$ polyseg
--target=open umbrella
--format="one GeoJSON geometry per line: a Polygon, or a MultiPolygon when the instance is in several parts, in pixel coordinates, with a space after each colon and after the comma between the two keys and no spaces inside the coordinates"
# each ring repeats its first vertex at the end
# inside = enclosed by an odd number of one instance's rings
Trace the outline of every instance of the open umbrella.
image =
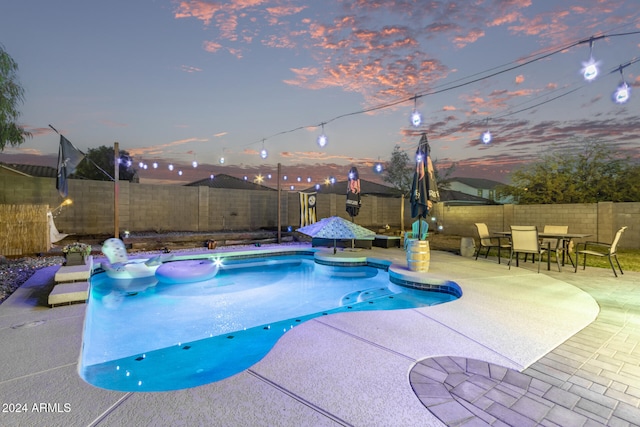
{"type": "Polygon", "coordinates": [[[374,232],[340,217],[334,216],[333,217],[325,218],[315,223],[298,229],[297,231],[312,237],[330,239],[334,239],[334,253],[336,253],[336,240],[341,239],[373,240],[376,237],[374,232]]]}
{"type": "Polygon", "coordinates": [[[351,167],[348,174],[347,194],[346,201],[346,212],[349,214],[353,222],[353,218],[358,215],[361,206],[360,185],[360,181],[358,171],[356,167],[351,167]]]}
{"type": "MultiPolygon", "coordinates": [[[[411,210],[412,218],[419,217],[426,218],[432,206],[432,202],[440,200],[439,192],[437,186],[433,165],[430,156],[430,149],[426,134],[422,133],[416,153],[416,170],[414,174],[410,198],[411,210]]],[[[419,236],[423,233],[419,230],[419,236]]]]}

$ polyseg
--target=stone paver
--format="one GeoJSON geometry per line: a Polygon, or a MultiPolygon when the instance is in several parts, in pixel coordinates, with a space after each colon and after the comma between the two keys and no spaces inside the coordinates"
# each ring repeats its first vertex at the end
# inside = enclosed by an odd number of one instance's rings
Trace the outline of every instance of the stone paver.
{"type": "Polygon", "coordinates": [[[417,396],[445,425],[457,425],[464,414],[474,413],[481,424],[520,426],[532,425],[555,426],[640,426],[640,337],[638,333],[640,322],[640,283],[604,277],[602,269],[588,269],[586,274],[594,273],[598,275],[598,285],[590,285],[588,276],[568,273],[558,277],[586,291],[598,302],[601,310],[597,319],[590,325],[521,372],[476,360],[468,359],[462,363],[458,357],[455,364],[446,356],[421,360],[414,366],[410,380],[413,386],[417,380],[432,387],[444,386],[450,395],[445,397],[443,388],[439,388],[438,403],[448,398],[460,402],[460,407],[449,401],[447,418],[442,418],[431,408],[436,401],[426,394],[417,396]],[[421,366],[434,366],[434,362],[444,370],[435,375],[421,366]],[[479,376],[493,386],[483,389],[477,386],[479,376]],[[441,378],[459,378],[455,386],[441,378]],[[462,414],[453,414],[454,408],[460,408],[462,414]],[[494,372],[506,372],[502,375],[489,375],[494,372]]]}

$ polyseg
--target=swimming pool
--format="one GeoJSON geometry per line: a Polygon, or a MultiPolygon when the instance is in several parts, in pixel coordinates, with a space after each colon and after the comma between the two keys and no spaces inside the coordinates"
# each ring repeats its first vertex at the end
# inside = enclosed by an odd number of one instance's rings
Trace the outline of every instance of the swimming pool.
{"type": "Polygon", "coordinates": [[[80,375],[89,383],[102,388],[121,391],[165,391],[193,387],[223,379],[249,368],[261,360],[287,331],[313,318],[348,311],[405,309],[434,305],[454,300],[459,296],[454,287],[432,292],[397,285],[391,282],[384,263],[361,263],[347,266],[318,264],[311,253],[265,257],[225,258],[215,278],[201,282],[177,284],[158,282],[155,277],[126,280],[114,280],[101,273],[91,276],[91,289],[86,314],[80,368],[80,375]]]}

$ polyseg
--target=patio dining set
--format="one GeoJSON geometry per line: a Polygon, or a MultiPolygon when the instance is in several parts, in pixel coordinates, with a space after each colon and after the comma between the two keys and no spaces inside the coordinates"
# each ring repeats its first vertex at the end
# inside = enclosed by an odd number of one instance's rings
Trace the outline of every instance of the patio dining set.
{"type": "Polygon", "coordinates": [[[486,223],[475,223],[480,243],[476,250],[475,256],[476,260],[483,250],[486,259],[491,249],[497,249],[498,257],[498,263],[501,263],[501,251],[506,250],[509,254],[509,270],[515,255],[516,266],[519,266],[519,254],[525,254],[524,262],[527,262],[528,255],[532,255],[532,263],[538,255],[538,273],[542,262],[542,257],[546,255],[547,270],[551,270],[551,253],[555,254],[556,263],[559,272],[567,259],[571,263],[576,273],[579,265],[579,256],[583,256],[583,269],[585,269],[587,256],[603,257],[607,258],[614,274],[617,278],[616,264],[620,274],[624,274],[617,257],[617,247],[626,226],[620,228],[611,242],[584,241],[575,245],[576,260],[572,258],[574,239],[582,239],[589,238],[593,234],[577,233],[569,233],[569,226],[551,225],[545,225],[542,231],[539,231],[537,226],[523,225],[511,225],[509,231],[497,231],[490,233],[486,223]]]}

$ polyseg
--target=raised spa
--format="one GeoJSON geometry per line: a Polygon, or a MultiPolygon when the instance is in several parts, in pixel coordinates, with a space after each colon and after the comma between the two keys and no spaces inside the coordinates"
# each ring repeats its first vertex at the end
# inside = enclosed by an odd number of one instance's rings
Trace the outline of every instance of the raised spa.
{"type": "Polygon", "coordinates": [[[219,268],[214,278],[188,283],[171,283],[152,277],[128,280],[113,280],[103,273],[93,274],[85,322],[80,374],[90,384],[106,389],[122,391],[166,391],[192,387],[224,379],[249,368],[261,360],[287,331],[310,319],[335,313],[364,310],[387,310],[423,307],[451,301],[461,296],[460,288],[450,281],[444,286],[431,287],[431,291],[412,288],[410,281],[390,278],[387,262],[367,262],[362,265],[322,265],[315,261],[312,252],[301,252],[294,254],[233,257],[217,260],[219,268]]]}

